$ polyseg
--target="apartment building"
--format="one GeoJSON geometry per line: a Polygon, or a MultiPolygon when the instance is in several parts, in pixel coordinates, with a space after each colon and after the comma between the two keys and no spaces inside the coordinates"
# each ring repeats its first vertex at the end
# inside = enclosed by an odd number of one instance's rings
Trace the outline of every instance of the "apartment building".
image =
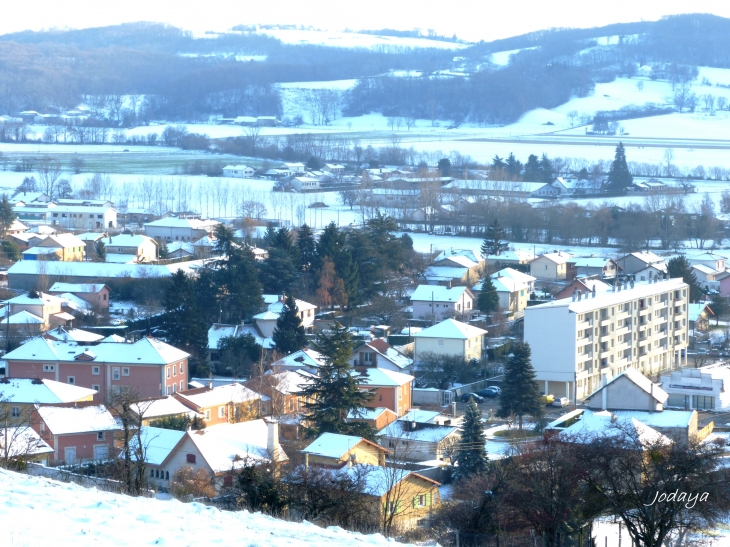
{"type": "Polygon", "coordinates": [[[659,280],[655,277],[650,283],[619,284],[611,292],[582,294],[579,290],[571,297],[525,309],[524,339],[532,348],[532,363],[542,391],[580,401],[601,386],[603,377],[610,380],[629,368],[634,368],[648,377],[675,368],[687,362],[689,287],[680,279],[659,280]]]}

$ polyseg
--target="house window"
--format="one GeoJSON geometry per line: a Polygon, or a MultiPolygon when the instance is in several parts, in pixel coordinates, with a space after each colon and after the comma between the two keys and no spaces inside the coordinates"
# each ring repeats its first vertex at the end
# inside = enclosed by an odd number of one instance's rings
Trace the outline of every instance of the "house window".
{"type": "Polygon", "coordinates": [[[365,352],[364,355],[364,361],[367,363],[372,362],[372,354],[369,352],[365,352]]]}
{"type": "Polygon", "coordinates": [[[153,478],[154,478],[154,473],[155,473],[153,469],[151,469],[150,472],[150,477],[153,478]]]}
{"type": "Polygon", "coordinates": [[[14,406],[12,407],[11,408],[11,416],[12,418],[16,418],[20,417],[20,407],[14,406]]]}
{"type": "Polygon", "coordinates": [[[221,419],[225,417],[225,408],[224,406],[220,406],[219,408],[218,406],[218,417],[221,419]]]}
{"type": "Polygon", "coordinates": [[[120,378],[120,368],[118,367],[113,367],[112,370],[112,380],[119,380],[120,378]]]}
{"type": "Polygon", "coordinates": [[[187,463],[196,463],[196,455],[194,454],[187,454],[187,455],[186,459],[187,463]]]}
{"type": "Polygon", "coordinates": [[[183,374],[183,363],[180,363],[179,366],[179,370],[180,374],[183,374]]]}
{"type": "Polygon", "coordinates": [[[392,514],[397,513],[400,505],[399,501],[393,501],[387,503],[387,513],[392,514]]]}
{"type": "Polygon", "coordinates": [[[40,425],[40,432],[41,434],[45,434],[46,432],[45,422],[41,422],[40,425]]]}
{"type": "Polygon", "coordinates": [[[92,375],[99,375],[100,373],[100,367],[98,366],[93,366],[92,369],[92,375]]]}
{"type": "Polygon", "coordinates": [[[92,385],[92,389],[98,391],[96,392],[100,391],[100,385],[94,384],[92,385]]]}
{"type": "Polygon", "coordinates": [[[122,367],[122,376],[129,376],[130,374],[130,368],[128,367],[122,367]]]}
{"type": "Polygon", "coordinates": [[[208,409],[209,410],[205,410],[205,418],[204,416],[205,421],[209,421],[210,419],[210,410],[208,409]]]}
{"type": "Polygon", "coordinates": [[[175,366],[173,366],[172,369],[172,375],[174,378],[177,374],[177,370],[175,366]]]}
{"type": "Polygon", "coordinates": [[[171,377],[171,374],[170,367],[166,367],[166,377],[169,378],[171,377]]]}
{"type": "Polygon", "coordinates": [[[171,386],[166,386],[166,395],[171,395],[171,386]]]}
{"type": "Polygon", "coordinates": [[[97,432],[97,441],[104,441],[105,439],[105,432],[101,431],[99,432],[97,432]]]}
{"type": "Polygon", "coordinates": [[[180,380],[179,387],[180,385],[179,390],[182,391],[184,390],[184,383],[185,382],[181,381],[180,380]]]}
{"type": "Polygon", "coordinates": [[[75,377],[73,376],[69,376],[67,377],[68,381],[67,383],[71,385],[75,385],[75,377]]]}
{"type": "Polygon", "coordinates": [[[427,505],[426,502],[426,495],[424,494],[420,494],[418,497],[418,506],[420,507],[424,507],[427,505]]]}
{"type": "Polygon", "coordinates": [[[44,365],[43,368],[44,372],[54,372],[55,370],[55,365],[44,365]]]}

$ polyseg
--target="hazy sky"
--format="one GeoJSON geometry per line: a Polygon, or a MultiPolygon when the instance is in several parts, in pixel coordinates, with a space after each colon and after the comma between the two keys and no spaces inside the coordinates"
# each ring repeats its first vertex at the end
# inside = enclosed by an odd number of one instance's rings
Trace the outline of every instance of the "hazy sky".
{"type": "Polygon", "coordinates": [[[224,30],[238,24],[298,24],[336,30],[347,28],[357,29],[394,28],[402,29],[429,28],[448,35],[455,33],[460,37],[471,40],[491,40],[551,27],[589,27],[624,21],[655,20],[664,15],[691,12],[704,12],[730,17],[730,2],[725,0],[613,0],[600,2],[592,0],[369,0],[362,2],[333,0],[152,0],[2,0],[3,12],[0,16],[0,33],[48,28],[79,28],[108,25],[141,20],[164,22],[197,32],[208,30],[224,30]]]}

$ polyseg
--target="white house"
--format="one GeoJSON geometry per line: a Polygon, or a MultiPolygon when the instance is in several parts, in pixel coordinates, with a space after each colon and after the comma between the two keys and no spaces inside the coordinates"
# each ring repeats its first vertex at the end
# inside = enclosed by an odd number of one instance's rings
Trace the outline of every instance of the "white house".
{"type": "Polygon", "coordinates": [[[220,222],[213,220],[190,219],[167,217],[152,222],[146,223],[144,225],[146,235],[160,241],[164,241],[168,242],[179,241],[193,242],[210,233],[212,233],[220,222]]]}
{"type": "Polygon", "coordinates": [[[463,318],[473,311],[474,295],[467,287],[460,286],[448,288],[440,285],[419,285],[410,297],[413,308],[413,317],[417,319],[440,320],[452,317],[459,317],[463,318]]]}
{"type": "Polygon", "coordinates": [[[718,273],[726,271],[726,263],[727,257],[715,253],[711,251],[708,251],[703,253],[695,255],[687,256],[687,259],[692,266],[702,265],[718,273]]]}
{"type": "Polygon", "coordinates": [[[654,266],[659,269],[665,268],[663,258],[649,251],[643,251],[628,254],[618,260],[618,266],[627,274],[635,274],[651,266],[654,266]]]}
{"type": "Polygon", "coordinates": [[[415,341],[414,360],[418,364],[419,356],[425,353],[433,353],[441,355],[460,355],[466,360],[481,359],[484,334],[488,331],[451,319],[447,319],[435,325],[412,335],[415,341]]]}
{"type": "Polygon", "coordinates": [[[240,178],[252,178],[255,173],[255,169],[249,166],[240,164],[242,165],[229,165],[223,168],[223,177],[240,178]]]}
{"type": "MultiPolygon", "coordinates": [[[[267,295],[266,293],[263,297],[267,309],[263,312],[253,317],[257,327],[264,337],[268,338],[272,336],[278,319],[284,308],[285,297],[282,295],[267,295]]],[[[295,302],[299,311],[299,315],[302,323],[305,329],[311,328],[314,322],[317,306],[295,298],[295,302]]]]}
{"type": "Polygon", "coordinates": [[[730,370],[722,365],[713,365],[697,369],[685,369],[670,371],[660,376],[662,388],[669,396],[666,406],[688,410],[708,410],[725,411],[730,408],[730,370]]]}
{"type": "MultiPolygon", "coordinates": [[[[493,274],[490,277],[497,293],[499,298],[499,309],[504,311],[519,312],[526,308],[530,292],[529,283],[523,281],[519,281],[511,277],[505,277],[493,274]]],[[[474,286],[475,290],[481,291],[483,284],[481,283],[474,286]]]]}
{"type": "Polygon", "coordinates": [[[289,183],[292,188],[298,192],[319,190],[320,186],[320,180],[312,177],[299,176],[301,177],[293,177],[289,183]]]}
{"type": "Polygon", "coordinates": [[[131,256],[135,263],[153,262],[158,259],[158,244],[156,240],[148,236],[140,234],[123,234],[111,235],[102,239],[105,245],[107,254],[107,261],[112,262],[117,262],[112,255],[131,256]]]}
{"type": "Polygon", "coordinates": [[[452,250],[441,252],[434,260],[424,273],[424,277],[429,285],[445,285],[449,286],[453,283],[465,284],[469,286],[481,277],[483,262],[473,251],[467,250],[452,250]]]}
{"type": "Polygon", "coordinates": [[[548,281],[558,281],[566,279],[567,271],[567,264],[573,257],[569,254],[559,251],[552,253],[547,253],[539,256],[530,262],[530,274],[537,279],[548,281]]]}

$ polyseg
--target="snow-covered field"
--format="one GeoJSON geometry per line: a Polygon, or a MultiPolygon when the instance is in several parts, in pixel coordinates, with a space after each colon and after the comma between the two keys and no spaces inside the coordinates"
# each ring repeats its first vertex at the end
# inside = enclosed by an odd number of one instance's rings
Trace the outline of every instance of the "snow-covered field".
{"type": "Polygon", "coordinates": [[[309,523],[292,523],[245,511],[237,512],[225,512],[199,504],[131,497],[84,488],[76,485],[0,470],[0,522],[2,526],[2,544],[8,547],[36,547],[41,545],[118,547],[148,545],[177,547],[188,546],[228,545],[285,547],[296,546],[364,546],[393,545],[396,543],[378,534],[366,535],[347,532],[336,527],[324,529],[309,523]]]}
{"type": "Polygon", "coordinates": [[[433,39],[384,36],[346,32],[308,30],[290,29],[260,29],[260,33],[272,36],[287,44],[308,44],[347,48],[373,48],[385,46],[407,48],[429,48],[459,50],[469,46],[471,44],[461,44],[433,39]]]}

